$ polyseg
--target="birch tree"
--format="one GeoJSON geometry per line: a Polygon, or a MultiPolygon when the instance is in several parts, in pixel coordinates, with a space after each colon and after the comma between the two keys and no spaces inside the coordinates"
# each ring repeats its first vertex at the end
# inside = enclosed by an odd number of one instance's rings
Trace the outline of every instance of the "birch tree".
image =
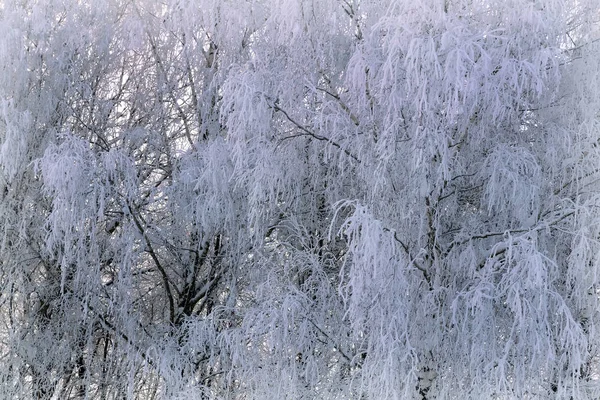
{"type": "Polygon", "coordinates": [[[595,1],[388,0],[269,1],[113,0],[91,4],[74,0],[26,0],[1,6],[0,145],[0,314],[0,397],[47,399],[274,399],[335,399],[594,398],[600,395],[598,376],[599,268],[599,55],[598,8],[595,1]]]}

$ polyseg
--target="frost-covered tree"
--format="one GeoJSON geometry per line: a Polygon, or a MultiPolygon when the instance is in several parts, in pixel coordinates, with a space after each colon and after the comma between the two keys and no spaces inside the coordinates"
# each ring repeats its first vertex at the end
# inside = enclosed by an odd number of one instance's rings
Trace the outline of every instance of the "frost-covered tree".
{"type": "Polygon", "coordinates": [[[595,398],[600,396],[600,126],[600,7],[595,0],[280,0],[151,0],[84,2],[77,0],[25,0],[0,3],[0,346],[0,398],[50,399],[370,399],[595,398]]]}

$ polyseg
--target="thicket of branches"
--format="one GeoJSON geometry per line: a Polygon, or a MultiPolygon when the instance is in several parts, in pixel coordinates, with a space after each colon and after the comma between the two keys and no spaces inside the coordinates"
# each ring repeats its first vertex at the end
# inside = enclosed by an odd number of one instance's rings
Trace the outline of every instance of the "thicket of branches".
{"type": "Polygon", "coordinates": [[[3,2],[0,13],[0,397],[19,399],[375,399],[592,398],[600,396],[599,378],[600,208],[600,61],[599,8],[595,0],[360,0],[134,1],[24,0],[3,2]]]}

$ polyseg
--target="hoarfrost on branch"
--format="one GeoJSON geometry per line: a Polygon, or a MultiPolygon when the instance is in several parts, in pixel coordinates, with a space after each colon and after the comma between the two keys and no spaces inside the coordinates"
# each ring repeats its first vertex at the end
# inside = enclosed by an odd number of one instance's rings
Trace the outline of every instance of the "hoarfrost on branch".
{"type": "Polygon", "coordinates": [[[368,399],[597,398],[600,394],[599,368],[600,202],[600,50],[597,1],[439,0],[126,1],[28,0],[0,4],[0,303],[0,398],[85,399],[368,399]]]}

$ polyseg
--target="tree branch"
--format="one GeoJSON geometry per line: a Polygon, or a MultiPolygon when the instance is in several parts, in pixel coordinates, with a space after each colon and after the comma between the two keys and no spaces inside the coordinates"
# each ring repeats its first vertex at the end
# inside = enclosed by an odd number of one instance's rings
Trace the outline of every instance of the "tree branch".
{"type": "Polygon", "coordinates": [[[162,265],[157,256],[154,250],[151,242],[144,228],[139,219],[132,210],[131,205],[127,203],[128,208],[134,222],[137,228],[143,237],[149,253],[161,275],[163,283],[164,288],[167,295],[169,305],[170,319],[171,323],[175,321],[175,312],[173,295],[171,289],[169,279],[165,269],[162,265]]]}
{"type": "Polygon", "coordinates": [[[290,122],[304,133],[285,137],[280,140],[284,140],[302,136],[309,136],[317,140],[329,142],[328,143],[339,149],[359,163],[362,161],[356,156],[336,142],[331,139],[316,134],[304,126],[295,121],[286,111],[282,109],[275,103],[272,106],[273,109],[283,114],[289,122],[290,122]]]}

